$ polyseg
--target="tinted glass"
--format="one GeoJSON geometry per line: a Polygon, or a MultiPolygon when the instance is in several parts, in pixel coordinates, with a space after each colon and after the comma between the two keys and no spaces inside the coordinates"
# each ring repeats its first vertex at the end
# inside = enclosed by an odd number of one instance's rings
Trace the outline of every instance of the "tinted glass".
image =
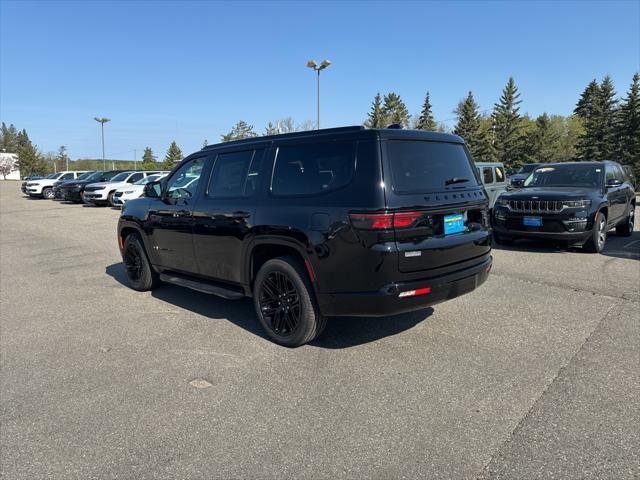
{"type": "Polygon", "coordinates": [[[157,174],[159,175],[150,175],[135,182],[136,185],[144,185],[147,183],[159,180],[160,179],[167,175],[161,175],[157,174]]]}
{"type": "Polygon", "coordinates": [[[539,166],[538,164],[525,164],[527,165],[523,165],[518,172],[519,173],[529,173],[539,166]]]}
{"type": "Polygon", "coordinates": [[[185,199],[194,197],[196,193],[199,181],[204,164],[205,158],[197,158],[184,164],[172,175],[167,184],[166,197],[176,199],[181,198],[185,199]]]}
{"type": "Polygon", "coordinates": [[[505,180],[505,176],[504,169],[501,167],[495,167],[495,174],[496,182],[504,182],[505,180]]]}
{"type": "Polygon", "coordinates": [[[125,181],[130,174],[130,172],[122,172],[112,177],[111,181],[117,182],[120,181],[125,181]]]}
{"type": "Polygon", "coordinates": [[[477,180],[463,145],[452,143],[421,141],[388,141],[386,150],[391,169],[394,192],[402,194],[417,193],[442,190],[446,187],[454,187],[477,186],[477,180]]]}
{"type": "Polygon", "coordinates": [[[617,166],[614,166],[615,172],[615,178],[621,182],[625,182],[625,175],[621,167],[617,166]]]}
{"type": "Polygon", "coordinates": [[[74,173],[66,173],[60,177],[60,180],[67,180],[74,179],[74,173]]]}
{"type": "Polygon", "coordinates": [[[139,172],[134,174],[126,181],[129,183],[133,183],[138,181],[143,178],[144,178],[144,174],[141,172],[139,172]]]}
{"type": "Polygon", "coordinates": [[[77,177],[77,180],[83,180],[91,178],[97,172],[85,172],[77,177]]]}
{"type": "Polygon", "coordinates": [[[602,168],[591,165],[581,165],[557,165],[546,167],[541,167],[537,169],[528,177],[524,183],[524,187],[576,187],[599,188],[602,172],[602,168]]]}
{"type": "Polygon", "coordinates": [[[492,183],[494,179],[493,174],[493,169],[490,167],[484,167],[483,170],[483,180],[485,184],[492,183]]]}
{"type": "Polygon", "coordinates": [[[207,194],[212,197],[224,198],[250,196],[256,188],[257,177],[260,163],[263,151],[246,151],[229,153],[218,155],[211,175],[207,194]]]}
{"type": "Polygon", "coordinates": [[[278,148],[276,160],[271,186],[272,193],[276,195],[309,195],[322,193],[337,189],[349,183],[352,178],[355,164],[354,143],[350,142],[324,142],[299,145],[282,146],[278,148]]]}

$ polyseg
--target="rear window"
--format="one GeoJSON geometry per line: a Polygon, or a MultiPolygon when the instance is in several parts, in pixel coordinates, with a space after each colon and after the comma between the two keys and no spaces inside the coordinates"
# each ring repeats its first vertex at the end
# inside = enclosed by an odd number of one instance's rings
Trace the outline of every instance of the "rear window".
{"type": "Polygon", "coordinates": [[[431,191],[441,191],[447,188],[461,188],[478,185],[476,177],[463,145],[454,143],[422,141],[388,141],[386,148],[388,160],[390,165],[394,192],[401,194],[421,193],[431,191]]]}
{"type": "Polygon", "coordinates": [[[297,195],[312,195],[331,191],[347,185],[351,180],[353,176],[355,160],[354,142],[323,142],[281,146],[278,148],[271,185],[271,190],[274,195],[288,196],[297,195]]]}

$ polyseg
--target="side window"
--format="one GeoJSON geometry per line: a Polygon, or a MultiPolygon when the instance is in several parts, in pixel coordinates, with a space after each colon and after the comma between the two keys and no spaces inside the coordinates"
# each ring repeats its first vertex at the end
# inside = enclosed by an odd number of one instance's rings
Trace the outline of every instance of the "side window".
{"type": "Polygon", "coordinates": [[[144,177],[144,173],[140,172],[133,174],[127,181],[127,183],[133,183],[140,180],[144,177]]]}
{"type": "Polygon", "coordinates": [[[275,195],[287,196],[294,195],[309,195],[322,193],[337,189],[349,183],[353,177],[355,158],[353,142],[324,142],[295,145],[280,146],[277,151],[271,186],[271,192],[275,195]]]}
{"type": "Polygon", "coordinates": [[[504,182],[505,180],[505,175],[503,167],[495,167],[495,174],[496,182],[504,182]]]}
{"type": "Polygon", "coordinates": [[[192,160],[182,165],[171,177],[167,183],[166,192],[165,197],[171,199],[187,199],[195,196],[197,188],[206,157],[201,157],[192,160]]]}
{"type": "Polygon", "coordinates": [[[67,173],[63,175],[62,175],[59,180],[65,180],[74,179],[74,173],[67,173]]]}
{"type": "Polygon", "coordinates": [[[259,169],[264,150],[246,151],[221,154],[217,157],[215,163],[209,182],[207,193],[208,196],[218,198],[246,197],[252,195],[256,188],[259,169]]]}
{"type": "Polygon", "coordinates": [[[490,167],[484,167],[483,170],[483,181],[486,185],[487,184],[493,183],[494,179],[493,174],[493,169],[490,167]]]}

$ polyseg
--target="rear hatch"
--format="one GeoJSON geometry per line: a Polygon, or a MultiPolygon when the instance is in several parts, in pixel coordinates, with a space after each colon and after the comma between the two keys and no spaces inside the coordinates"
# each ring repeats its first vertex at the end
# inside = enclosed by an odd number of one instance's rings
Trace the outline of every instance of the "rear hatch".
{"type": "Polygon", "coordinates": [[[483,257],[490,251],[488,205],[488,200],[472,161],[463,144],[445,141],[402,139],[388,139],[382,141],[385,189],[387,207],[394,217],[393,226],[398,254],[398,268],[400,272],[413,272],[438,269],[483,257]]]}

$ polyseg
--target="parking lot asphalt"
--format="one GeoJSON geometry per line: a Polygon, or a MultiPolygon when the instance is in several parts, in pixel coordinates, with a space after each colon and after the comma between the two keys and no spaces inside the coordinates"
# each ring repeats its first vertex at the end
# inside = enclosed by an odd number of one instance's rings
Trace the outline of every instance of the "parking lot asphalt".
{"type": "Polygon", "coordinates": [[[127,289],[116,241],[117,210],[23,198],[17,182],[0,182],[0,384],[0,476],[7,479],[168,478],[200,479],[281,478],[448,478],[638,478],[640,461],[640,231],[628,238],[611,237],[602,256],[530,242],[494,250],[494,268],[487,283],[472,293],[421,312],[386,318],[332,318],[322,338],[295,350],[277,346],[263,337],[249,299],[233,302],[168,285],[146,294],[127,289]]]}

